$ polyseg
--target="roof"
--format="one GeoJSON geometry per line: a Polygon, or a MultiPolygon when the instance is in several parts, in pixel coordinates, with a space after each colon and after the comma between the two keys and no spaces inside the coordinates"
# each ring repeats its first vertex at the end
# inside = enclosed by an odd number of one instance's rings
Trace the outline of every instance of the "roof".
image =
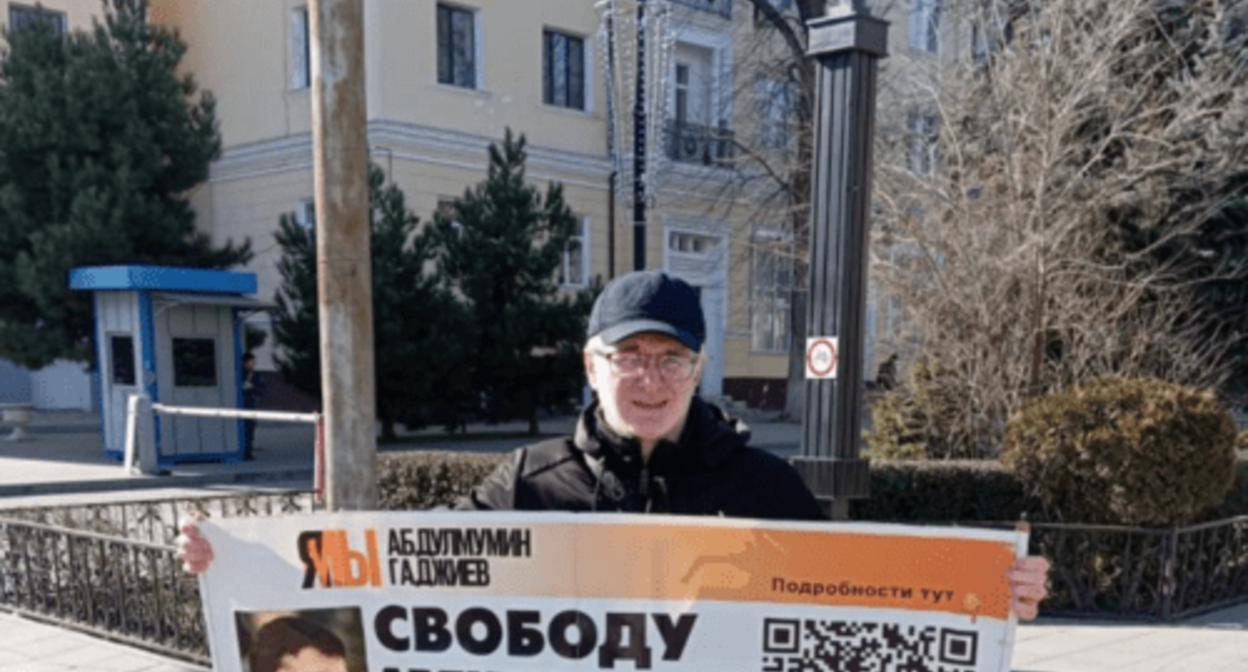
{"type": "Polygon", "coordinates": [[[256,274],[206,269],[135,265],[131,266],[86,267],[71,270],[69,276],[69,288],[75,290],[151,290],[216,295],[235,295],[254,294],[257,290],[256,274]]]}
{"type": "Polygon", "coordinates": [[[213,305],[238,308],[251,311],[258,311],[271,309],[277,307],[273,304],[265,303],[255,298],[232,295],[212,295],[181,293],[161,293],[152,294],[153,302],[157,304],[178,305],[184,304],[207,305],[213,305]]]}

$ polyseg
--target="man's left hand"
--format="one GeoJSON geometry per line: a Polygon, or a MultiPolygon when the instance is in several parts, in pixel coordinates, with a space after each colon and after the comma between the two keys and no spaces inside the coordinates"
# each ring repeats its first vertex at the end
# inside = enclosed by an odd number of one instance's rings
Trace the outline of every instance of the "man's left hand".
{"type": "Polygon", "coordinates": [[[1022,620],[1030,620],[1037,617],[1039,604],[1047,595],[1046,581],[1050,565],[1049,560],[1039,556],[1029,556],[1017,560],[1007,572],[1011,593],[1010,609],[1022,620]]]}

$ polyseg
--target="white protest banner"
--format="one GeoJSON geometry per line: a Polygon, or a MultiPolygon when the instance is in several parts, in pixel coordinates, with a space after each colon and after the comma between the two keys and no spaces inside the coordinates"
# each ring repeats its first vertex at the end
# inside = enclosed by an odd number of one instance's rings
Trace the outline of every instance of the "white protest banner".
{"type": "Polygon", "coordinates": [[[739,672],[864,669],[948,672],[1009,670],[1014,634],[1006,570],[1026,549],[1026,532],[847,523],[804,523],[624,514],[389,512],[223,519],[201,524],[217,556],[201,581],[214,667],[218,672],[283,670],[260,659],[318,662],[317,672],[659,670],[739,672]]]}

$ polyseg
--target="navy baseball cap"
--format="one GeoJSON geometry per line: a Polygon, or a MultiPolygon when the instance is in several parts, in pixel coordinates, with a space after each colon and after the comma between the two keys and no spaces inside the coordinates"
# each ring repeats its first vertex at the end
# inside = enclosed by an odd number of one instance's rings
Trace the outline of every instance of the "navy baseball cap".
{"type": "Polygon", "coordinates": [[[616,278],[607,284],[593,306],[587,332],[588,337],[600,336],[605,344],[612,345],[637,333],[658,333],[674,338],[695,352],[700,352],[705,338],[705,320],[697,291],[685,281],[657,271],[636,271],[616,278]]]}

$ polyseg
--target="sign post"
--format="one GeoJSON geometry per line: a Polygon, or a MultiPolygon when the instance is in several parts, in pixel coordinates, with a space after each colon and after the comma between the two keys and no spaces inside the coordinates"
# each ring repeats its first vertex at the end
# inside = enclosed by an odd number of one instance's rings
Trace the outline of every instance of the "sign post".
{"type": "Polygon", "coordinates": [[[860,415],[863,404],[863,352],[869,206],[871,189],[872,153],[878,60],[887,53],[887,23],[866,13],[861,0],[843,0],[825,16],[809,21],[809,55],[817,59],[814,165],[812,175],[810,286],[807,314],[808,357],[801,455],[792,462],[833,519],[847,519],[849,500],[869,496],[868,462],[859,458],[860,415]]]}

